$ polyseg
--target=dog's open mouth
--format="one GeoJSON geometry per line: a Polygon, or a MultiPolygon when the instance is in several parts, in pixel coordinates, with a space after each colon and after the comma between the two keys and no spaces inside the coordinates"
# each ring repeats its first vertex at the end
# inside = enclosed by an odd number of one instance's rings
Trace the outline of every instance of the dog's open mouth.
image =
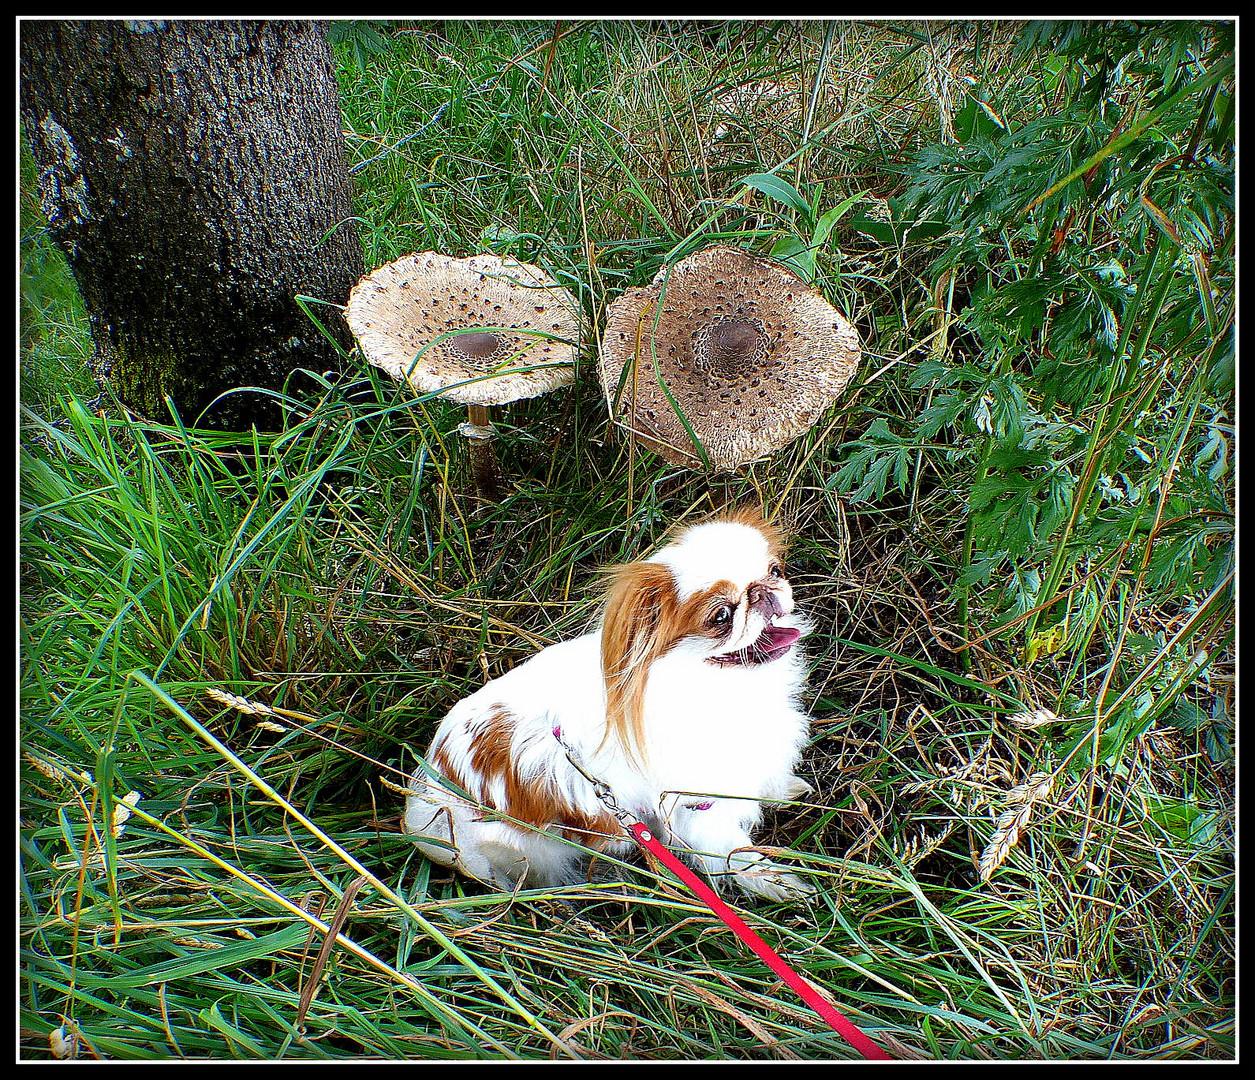
{"type": "Polygon", "coordinates": [[[777,626],[768,624],[760,636],[751,645],[735,652],[711,657],[710,661],[715,664],[734,666],[755,666],[773,661],[785,655],[801,636],[801,631],[794,628],[777,626]]]}

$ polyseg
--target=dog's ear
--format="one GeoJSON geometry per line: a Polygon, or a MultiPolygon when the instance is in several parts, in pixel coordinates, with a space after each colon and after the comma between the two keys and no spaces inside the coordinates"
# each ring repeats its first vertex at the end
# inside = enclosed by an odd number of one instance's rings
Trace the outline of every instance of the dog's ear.
{"type": "Polygon", "coordinates": [[[611,570],[605,596],[602,626],[601,657],[607,704],[606,740],[616,738],[626,754],[640,762],[644,761],[643,699],[650,666],[668,647],[678,606],[672,574],[664,564],[650,562],[635,562],[611,570]]]}

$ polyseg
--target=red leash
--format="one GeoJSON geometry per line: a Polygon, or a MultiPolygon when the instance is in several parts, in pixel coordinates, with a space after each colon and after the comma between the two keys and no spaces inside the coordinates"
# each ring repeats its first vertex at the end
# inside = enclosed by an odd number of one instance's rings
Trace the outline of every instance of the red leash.
{"type": "Polygon", "coordinates": [[[634,822],[626,827],[639,844],[659,859],[777,974],[836,1031],[844,1037],[864,1058],[874,1060],[890,1060],[889,1055],[838,1011],[803,977],[794,970],[775,952],[704,882],[688,867],[678,859],[641,823],[634,822]]]}
{"type": "Polygon", "coordinates": [[[608,785],[589,774],[577,761],[573,752],[562,740],[560,729],[554,729],[554,735],[563,746],[571,763],[593,786],[598,797],[611,811],[639,845],[655,856],[669,869],[700,899],[762,960],[819,1015],[867,1060],[892,1060],[888,1054],[830,1004],[811,983],[793,969],[758,935],[692,870],[673,855],[665,845],[616,801],[608,785]]]}

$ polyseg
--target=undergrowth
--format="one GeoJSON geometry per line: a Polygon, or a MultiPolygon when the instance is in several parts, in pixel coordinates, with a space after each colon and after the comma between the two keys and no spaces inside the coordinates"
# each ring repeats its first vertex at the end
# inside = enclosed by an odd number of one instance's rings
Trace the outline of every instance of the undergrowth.
{"type": "Polygon", "coordinates": [[[580,296],[589,325],[575,387],[501,412],[498,445],[511,492],[497,505],[473,498],[456,432],[460,411],[398,387],[355,355],[317,397],[289,400],[286,429],[239,438],[121,414],[78,374],[91,347],[69,282],[24,195],[21,622],[21,1024],[25,1057],[311,1059],[374,1058],[841,1059],[853,1053],[666,875],[636,864],[621,883],[499,896],[430,866],[397,832],[404,777],[450,704],[544,645],[584,630],[597,567],[643,553],[678,519],[754,499],[792,527],[792,580],[818,629],[811,639],[811,801],[779,808],[764,839],[820,887],[813,906],[747,906],[750,923],[896,1058],[1231,1058],[1234,1054],[1234,88],[1231,25],[1174,23],[334,23],[346,136],[368,266],[417,250],[510,253],[541,264],[580,296]],[[591,369],[605,302],[715,239],[784,259],[850,316],[865,346],[857,382],[810,434],[771,459],[717,480],[663,465],[611,429],[591,369]]]}

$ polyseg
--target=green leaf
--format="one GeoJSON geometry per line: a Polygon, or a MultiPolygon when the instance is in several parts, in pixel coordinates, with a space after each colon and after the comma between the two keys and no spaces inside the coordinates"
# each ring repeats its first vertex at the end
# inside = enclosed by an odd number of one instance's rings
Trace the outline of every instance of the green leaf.
{"type": "Polygon", "coordinates": [[[1026,644],[1024,652],[1024,664],[1029,667],[1040,657],[1054,654],[1061,650],[1066,643],[1067,633],[1066,623],[1060,623],[1045,631],[1034,635],[1026,644]]]}
{"type": "Polygon", "coordinates": [[[812,235],[812,248],[819,249],[824,245],[836,224],[854,204],[865,197],[866,192],[861,192],[851,196],[826,212],[819,220],[812,235]]]}
{"type": "Polygon", "coordinates": [[[899,245],[904,242],[905,234],[892,223],[880,221],[859,213],[851,218],[851,226],[883,245],[899,245]]]}
{"type": "Polygon", "coordinates": [[[966,143],[975,137],[994,140],[1000,138],[1005,132],[1005,125],[993,110],[970,93],[966,97],[964,104],[954,116],[954,125],[955,135],[961,143],[966,143]]]}
{"type": "Polygon", "coordinates": [[[1183,697],[1179,697],[1165,716],[1165,721],[1183,732],[1192,733],[1212,720],[1207,713],[1193,702],[1183,697]]]}
{"type": "Polygon", "coordinates": [[[755,189],[772,199],[797,211],[809,223],[813,218],[813,212],[809,204],[792,184],[770,173],[754,173],[742,179],[741,184],[755,189]]]}
{"type": "Polygon", "coordinates": [[[1148,793],[1147,813],[1149,818],[1166,833],[1190,844],[1206,844],[1216,833],[1216,815],[1208,813],[1192,802],[1148,793]]]}
{"type": "Polygon", "coordinates": [[[199,1018],[205,1025],[222,1033],[230,1042],[231,1048],[240,1048],[253,1057],[265,1059],[268,1055],[265,1048],[252,1038],[244,1033],[237,1025],[233,1024],[223,1015],[218,1002],[214,1002],[211,1006],[200,1011],[199,1018]]]}
{"type": "Polygon", "coordinates": [[[814,281],[816,265],[815,250],[797,237],[788,236],[779,238],[773,245],[770,255],[790,265],[809,284],[814,281]]]}

